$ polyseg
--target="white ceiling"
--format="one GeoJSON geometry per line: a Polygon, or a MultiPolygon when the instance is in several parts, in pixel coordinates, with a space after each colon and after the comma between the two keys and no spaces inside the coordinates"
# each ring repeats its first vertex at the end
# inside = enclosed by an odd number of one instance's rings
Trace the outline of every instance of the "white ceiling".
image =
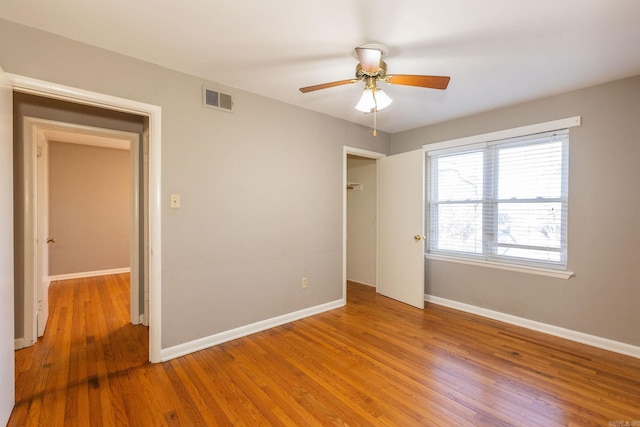
{"type": "Polygon", "coordinates": [[[392,105],[378,114],[378,129],[392,133],[604,82],[640,74],[640,0],[438,0],[359,1],[355,0],[135,0],[113,0],[101,2],[82,0],[1,0],[0,17],[141,59],[225,85],[245,90],[367,126],[372,126],[372,117],[358,112],[353,108],[359,98],[363,85],[348,85],[305,94],[298,92],[299,87],[352,78],[357,64],[352,48],[369,43],[380,43],[388,47],[386,59],[389,74],[450,75],[451,82],[447,91],[381,84],[394,101],[392,105]]]}

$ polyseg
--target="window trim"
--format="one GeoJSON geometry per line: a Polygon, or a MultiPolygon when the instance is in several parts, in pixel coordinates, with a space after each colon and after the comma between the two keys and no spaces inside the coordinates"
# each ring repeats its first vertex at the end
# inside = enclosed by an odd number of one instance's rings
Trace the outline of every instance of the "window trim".
{"type": "Polygon", "coordinates": [[[561,279],[568,279],[574,275],[573,271],[530,266],[523,264],[519,264],[505,263],[481,259],[470,258],[459,256],[452,256],[439,254],[425,253],[425,259],[430,260],[436,260],[456,263],[475,266],[487,267],[502,270],[525,273],[549,277],[561,279]]]}
{"type": "MultiPolygon", "coordinates": [[[[491,144],[496,141],[524,137],[529,135],[566,129],[581,125],[581,115],[568,118],[483,134],[423,145],[423,149],[427,156],[440,155],[449,152],[457,152],[463,147],[470,150],[491,144]]],[[[425,259],[446,261],[478,266],[483,266],[505,270],[521,272],[563,279],[567,279],[575,274],[565,268],[558,269],[506,262],[500,262],[493,260],[479,259],[463,256],[425,253],[425,259]]]]}
{"type": "Polygon", "coordinates": [[[475,144],[483,144],[490,143],[494,141],[521,137],[534,134],[554,131],[579,126],[581,125],[581,115],[568,118],[531,125],[482,134],[450,140],[432,143],[423,145],[423,149],[428,155],[443,154],[447,152],[441,150],[454,149],[465,146],[472,146],[475,144]]]}

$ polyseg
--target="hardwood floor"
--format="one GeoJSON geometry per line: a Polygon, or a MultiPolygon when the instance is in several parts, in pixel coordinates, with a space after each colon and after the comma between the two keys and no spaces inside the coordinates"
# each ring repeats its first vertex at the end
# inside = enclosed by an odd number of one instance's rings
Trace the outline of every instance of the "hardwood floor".
{"type": "Polygon", "coordinates": [[[640,425],[640,360],[586,346],[427,303],[424,312],[378,295],[371,288],[349,282],[347,306],[153,366],[147,362],[147,328],[128,324],[128,274],[95,278],[54,282],[50,288],[51,318],[44,337],[33,347],[16,351],[16,379],[17,403],[8,426],[167,426],[262,425],[323,426],[327,425],[372,426],[454,425],[459,426],[549,426],[564,425],[587,426],[640,425]]]}

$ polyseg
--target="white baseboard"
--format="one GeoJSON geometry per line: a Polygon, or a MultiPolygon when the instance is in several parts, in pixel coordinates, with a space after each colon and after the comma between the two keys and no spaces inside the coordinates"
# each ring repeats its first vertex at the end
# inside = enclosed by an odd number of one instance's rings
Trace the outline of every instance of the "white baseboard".
{"type": "Polygon", "coordinates": [[[584,333],[563,328],[528,319],[499,312],[443,298],[425,294],[425,301],[473,314],[533,330],[595,347],[640,359],[640,347],[584,333]]]}
{"type": "Polygon", "coordinates": [[[30,342],[25,339],[24,337],[19,337],[21,338],[15,338],[14,341],[14,350],[17,350],[29,347],[35,344],[37,341],[30,342]]]}
{"type": "Polygon", "coordinates": [[[92,271],[73,273],[57,275],[50,276],[49,278],[51,282],[55,281],[75,279],[91,277],[109,275],[116,274],[129,273],[131,268],[127,267],[125,268],[121,268],[105,270],[92,271]]]}
{"type": "Polygon", "coordinates": [[[239,338],[253,334],[271,328],[320,313],[344,306],[347,302],[343,299],[342,299],[283,315],[216,334],[178,345],[161,350],[160,358],[162,362],[201,350],[239,338]]]}
{"type": "Polygon", "coordinates": [[[24,338],[16,338],[14,341],[14,349],[17,350],[21,349],[25,347],[24,340],[24,338]]]}
{"type": "Polygon", "coordinates": [[[368,286],[375,288],[376,288],[376,285],[368,283],[364,283],[366,282],[351,279],[347,279],[347,281],[349,281],[363,285],[368,286]]]}

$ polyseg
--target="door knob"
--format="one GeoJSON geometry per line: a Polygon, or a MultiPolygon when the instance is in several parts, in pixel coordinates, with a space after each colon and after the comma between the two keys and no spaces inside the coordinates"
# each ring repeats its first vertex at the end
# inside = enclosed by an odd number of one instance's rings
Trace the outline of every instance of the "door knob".
{"type": "Polygon", "coordinates": [[[415,241],[419,241],[425,238],[424,236],[420,235],[415,235],[414,238],[415,241]]]}
{"type": "Polygon", "coordinates": [[[47,242],[47,244],[51,243],[55,243],[55,238],[48,238],[46,242],[47,242]]]}

